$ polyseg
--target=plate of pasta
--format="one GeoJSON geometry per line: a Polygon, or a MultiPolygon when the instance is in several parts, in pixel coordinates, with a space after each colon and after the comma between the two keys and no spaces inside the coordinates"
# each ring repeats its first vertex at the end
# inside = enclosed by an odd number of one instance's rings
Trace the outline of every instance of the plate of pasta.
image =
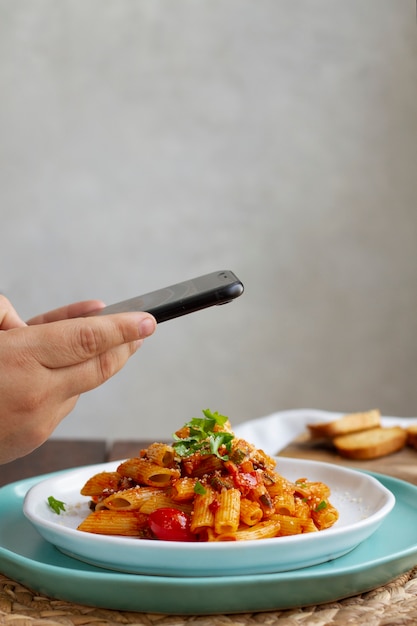
{"type": "Polygon", "coordinates": [[[285,572],[320,564],[347,554],[372,535],[394,507],[395,497],[380,481],[368,474],[322,462],[285,458],[274,458],[234,434],[226,417],[206,409],[202,418],[194,418],[175,433],[172,444],[152,443],[134,458],[61,472],[32,486],[24,499],[23,512],[43,538],[67,555],[89,564],[119,572],[176,577],[245,575],[285,572]]]}

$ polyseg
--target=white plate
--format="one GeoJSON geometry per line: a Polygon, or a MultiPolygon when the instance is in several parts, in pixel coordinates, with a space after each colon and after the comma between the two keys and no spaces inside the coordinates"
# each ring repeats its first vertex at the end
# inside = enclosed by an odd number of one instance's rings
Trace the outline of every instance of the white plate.
{"type": "Polygon", "coordinates": [[[76,527],[89,512],[88,505],[89,498],[80,496],[79,491],[89,477],[101,471],[114,471],[119,463],[110,463],[91,466],[66,471],[38,483],[29,490],[24,501],[24,513],[44,538],[66,554],[85,562],[112,570],[132,573],[171,576],[224,576],[273,573],[293,570],[326,562],[346,554],[374,533],[394,506],[395,499],[392,493],[375,478],[363,473],[325,463],[294,459],[280,458],[276,469],[291,481],[304,477],[314,481],[322,481],[330,486],[332,494],[330,499],[339,512],[340,518],[333,527],[317,533],[244,542],[192,543],[157,541],[98,535],[77,531],[76,527]],[[58,516],[48,507],[47,500],[50,495],[66,503],[66,512],[58,516]]]}

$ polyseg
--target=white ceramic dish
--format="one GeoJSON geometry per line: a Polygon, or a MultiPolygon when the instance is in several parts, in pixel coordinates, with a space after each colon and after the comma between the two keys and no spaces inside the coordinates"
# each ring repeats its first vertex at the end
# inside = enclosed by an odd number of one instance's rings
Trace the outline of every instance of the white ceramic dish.
{"type": "Polygon", "coordinates": [[[119,463],[100,464],[66,471],[38,483],[29,490],[25,498],[23,509],[25,515],[43,537],[64,553],[81,561],[111,570],[132,573],[182,577],[189,576],[224,576],[273,573],[289,571],[330,561],[349,552],[373,534],[395,505],[395,496],[375,478],[363,473],[325,463],[294,459],[280,458],[277,470],[291,481],[301,477],[327,483],[332,490],[331,501],[339,510],[340,518],[332,528],[316,533],[254,541],[217,543],[183,543],[145,540],[97,535],[77,531],[76,527],[88,513],[88,498],[79,495],[80,489],[87,479],[95,473],[102,471],[112,471],[119,463]],[[66,503],[66,512],[58,516],[48,507],[47,500],[50,495],[66,503]]]}

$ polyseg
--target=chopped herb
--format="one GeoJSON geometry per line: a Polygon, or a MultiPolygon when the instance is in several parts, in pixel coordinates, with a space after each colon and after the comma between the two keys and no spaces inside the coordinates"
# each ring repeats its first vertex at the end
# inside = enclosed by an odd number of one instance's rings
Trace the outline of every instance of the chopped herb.
{"type": "Polygon", "coordinates": [[[230,452],[230,444],[235,435],[229,433],[221,432],[217,432],[210,435],[209,440],[210,453],[224,460],[228,460],[228,455],[220,455],[219,450],[220,446],[224,445],[226,449],[230,452]]]}
{"type": "Polygon", "coordinates": [[[49,507],[58,515],[62,512],[60,511],[65,511],[65,503],[56,499],[52,496],[49,496],[47,500],[49,507]]]}
{"type": "Polygon", "coordinates": [[[204,486],[200,483],[202,482],[197,481],[195,484],[194,488],[194,492],[197,494],[202,495],[206,494],[206,490],[204,486]]]}
{"type": "Polygon", "coordinates": [[[220,492],[225,488],[226,489],[232,488],[234,485],[232,478],[222,477],[215,475],[213,477],[210,482],[211,487],[217,491],[220,492]]]}
{"type": "Polygon", "coordinates": [[[239,448],[238,448],[233,451],[230,460],[232,460],[236,465],[240,465],[247,456],[247,453],[243,450],[239,448]]]}
{"type": "Polygon", "coordinates": [[[327,502],[323,500],[324,501],[321,501],[315,509],[315,512],[318,512],[327,508],[327,502]]]}
{"type": "Polygon", "coordinates": [[[225,424],[228,418],[216,412],[212,413],[209,409],[203,410],[204,418],[194,418],[184,426],[189,428],[189,436],[185,438],[181,438],[174,434],[174,441],[173,446],[177,454],[182,457],[187,457],[194,453],[198,452],[203,455],[212,454],[224,460],[228,460],[228,454],[220,455],[219,448],[223,445],[229,453],[231,449],[231,442],[234,437],[232,433],[214,430],[216,426],[221,427],[225,424]]]}
{"type": "Polygon", "coordinates": [[[307,486],[307,485],[304,479],[300,479],[295,481],[295,485],[299,486],[301,488],[306,488],[307,486]]]}

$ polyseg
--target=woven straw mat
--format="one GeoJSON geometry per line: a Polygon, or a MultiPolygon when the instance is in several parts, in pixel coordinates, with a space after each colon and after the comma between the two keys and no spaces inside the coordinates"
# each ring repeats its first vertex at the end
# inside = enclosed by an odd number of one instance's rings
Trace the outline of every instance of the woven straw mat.
{"type": "Polygon", "coordinates": [[[361,595],[339,601],[311,607],[262,613],[202,616],[185,616],[150,614],[118,611],[94,608],[53,599],[37,594],[0,574],[0,623],[9,626],[117,626],[122,624],[152,626],[182,626],[188,624],[195,626],[247,626],[262,625],[301,626],[305,624],[317,626],[366,624],[368,626],[396,626],[417,624],[417,566],[386,585],[361,595]]]}

